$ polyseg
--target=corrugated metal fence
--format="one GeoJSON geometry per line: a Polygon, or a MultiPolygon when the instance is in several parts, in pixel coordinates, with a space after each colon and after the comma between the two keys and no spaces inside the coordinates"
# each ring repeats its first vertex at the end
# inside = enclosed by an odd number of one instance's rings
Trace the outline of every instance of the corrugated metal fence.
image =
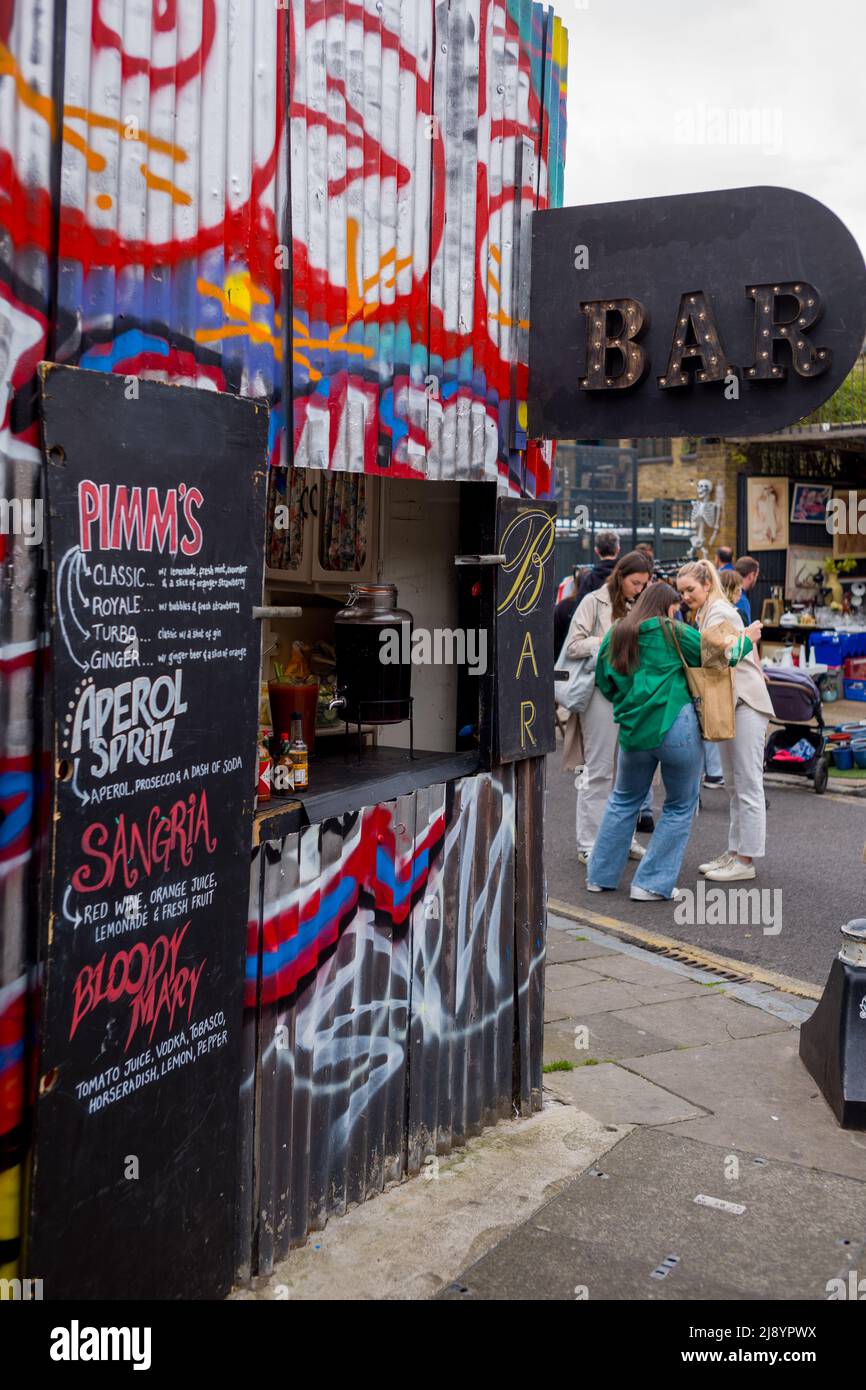
{"type": "MultiPolygon", "coordinates": [[[[541,1104],[543,922],[527,899],[538,869],[520,861],[515,849],[515,777],[541,778],[540,760],[440,785],[264,843],[253,861],[245,1023],[247,1074],[242,1093],[242,1168],[254,1177],[240,1214],[240,1274],[267,1273],[288,1250],[335,1215],[407,1175],[435,1171],[436,1158],[496,1121],[541,1104]]],[[[525,834],[527,857],[534,840],[525,834]]]]}

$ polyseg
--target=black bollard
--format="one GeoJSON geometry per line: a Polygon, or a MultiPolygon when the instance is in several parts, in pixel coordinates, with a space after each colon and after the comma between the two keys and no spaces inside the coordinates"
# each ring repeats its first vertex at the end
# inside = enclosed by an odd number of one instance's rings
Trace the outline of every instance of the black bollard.
{"type": "Polygon", "coordinates": [[[866,917],[852,921],[842,927],[843,945],[833,964],[822,996],[812,1016],[801,1027],[799,1055],[802,1061],[817,1083],[841,1126],[845,1128],[866,1129],[866,917]]]}

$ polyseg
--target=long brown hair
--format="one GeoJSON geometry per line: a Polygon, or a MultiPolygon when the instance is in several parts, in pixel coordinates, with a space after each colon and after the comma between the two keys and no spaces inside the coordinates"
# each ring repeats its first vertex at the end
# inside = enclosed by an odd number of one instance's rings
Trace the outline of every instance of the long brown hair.
{"type": "Polygon", "coordinates": [[[606,583],[611,598],[612,618],[614,622],[624,617],[628,609],[628,601],[623,593],[622,580],[637,573],[644,573],[651,577],[653,573],[653,564],[644,553],[636,550],[620,557],[606,583]]]}
{"type": "Polygon", "coordinates": [[[623,675],[631,674],[639,665],[639,629],[642,622],[655,617],[661,618],[666,640],[671,641],[669,634],[668,610],[673,603],[680,604],[680,596],[672,586],[665,582],[659,582],[646,588],[638,598],[629,612],[613,627],[610,641],[611,663],[614,670],[623,675]]]}

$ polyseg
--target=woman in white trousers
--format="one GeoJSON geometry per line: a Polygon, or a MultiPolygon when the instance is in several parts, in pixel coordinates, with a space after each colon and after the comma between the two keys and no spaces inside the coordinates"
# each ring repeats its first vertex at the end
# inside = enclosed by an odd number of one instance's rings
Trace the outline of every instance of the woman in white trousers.
{"type": "MultiPolygon", "coordinates": [[[[728,850],[700,866],[707,879],[718,882],[728,882],[756,878],[755,859],[765,856],[766,816],[763,779],[764,755],[767,726],[773,710],[763,673],[754,650],[733,669],[735,708],[735,738],[719,743],[730,808],[728,850]]],[[[677,575],[677,587],[702,634],[745,632],[742,617],[725,597],[715,567],[708,561],[701,560],[684,565],[677,575]]],[[[748,628],[749,636],[760,635],[760,623],[748,628]]]]}
{"type": "MultiPolygon", "coordinates": [[[[596,686],[585,710],[580,715],[571,713],[566,730],[563,767],[576,773],[576,835],[579,862],[586,863],[595,841],[612,787],[618,732],[613,717],[613,707],[596,686]]],[[[563,650],[573,660],[596,657],[603,638],[613,623],[622,617],[649,582],[652,574],[652,563],[643,552],[634,551],[620,557],[607,583],[584,597],[573,615],[563,650]]],[[[630,857],[639,858],[644,852],[643,847],[634,839],[630,857]]]]}

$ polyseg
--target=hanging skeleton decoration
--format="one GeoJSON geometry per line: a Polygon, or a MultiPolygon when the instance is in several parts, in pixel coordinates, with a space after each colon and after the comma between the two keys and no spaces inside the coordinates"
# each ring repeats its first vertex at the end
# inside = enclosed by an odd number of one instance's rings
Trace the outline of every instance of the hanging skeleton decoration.
{"type": "Polygon", "coordinates": [[[716,489],[716,498],[712,499],[713,485],[710,479],[702,479],[697,482],[697,497],[692,504],[691,524],[692,528],[690,553],[693,558],[708,558],[709,552],[719,529],[722,505],[722,489],[720,484],[716,489]]]}

